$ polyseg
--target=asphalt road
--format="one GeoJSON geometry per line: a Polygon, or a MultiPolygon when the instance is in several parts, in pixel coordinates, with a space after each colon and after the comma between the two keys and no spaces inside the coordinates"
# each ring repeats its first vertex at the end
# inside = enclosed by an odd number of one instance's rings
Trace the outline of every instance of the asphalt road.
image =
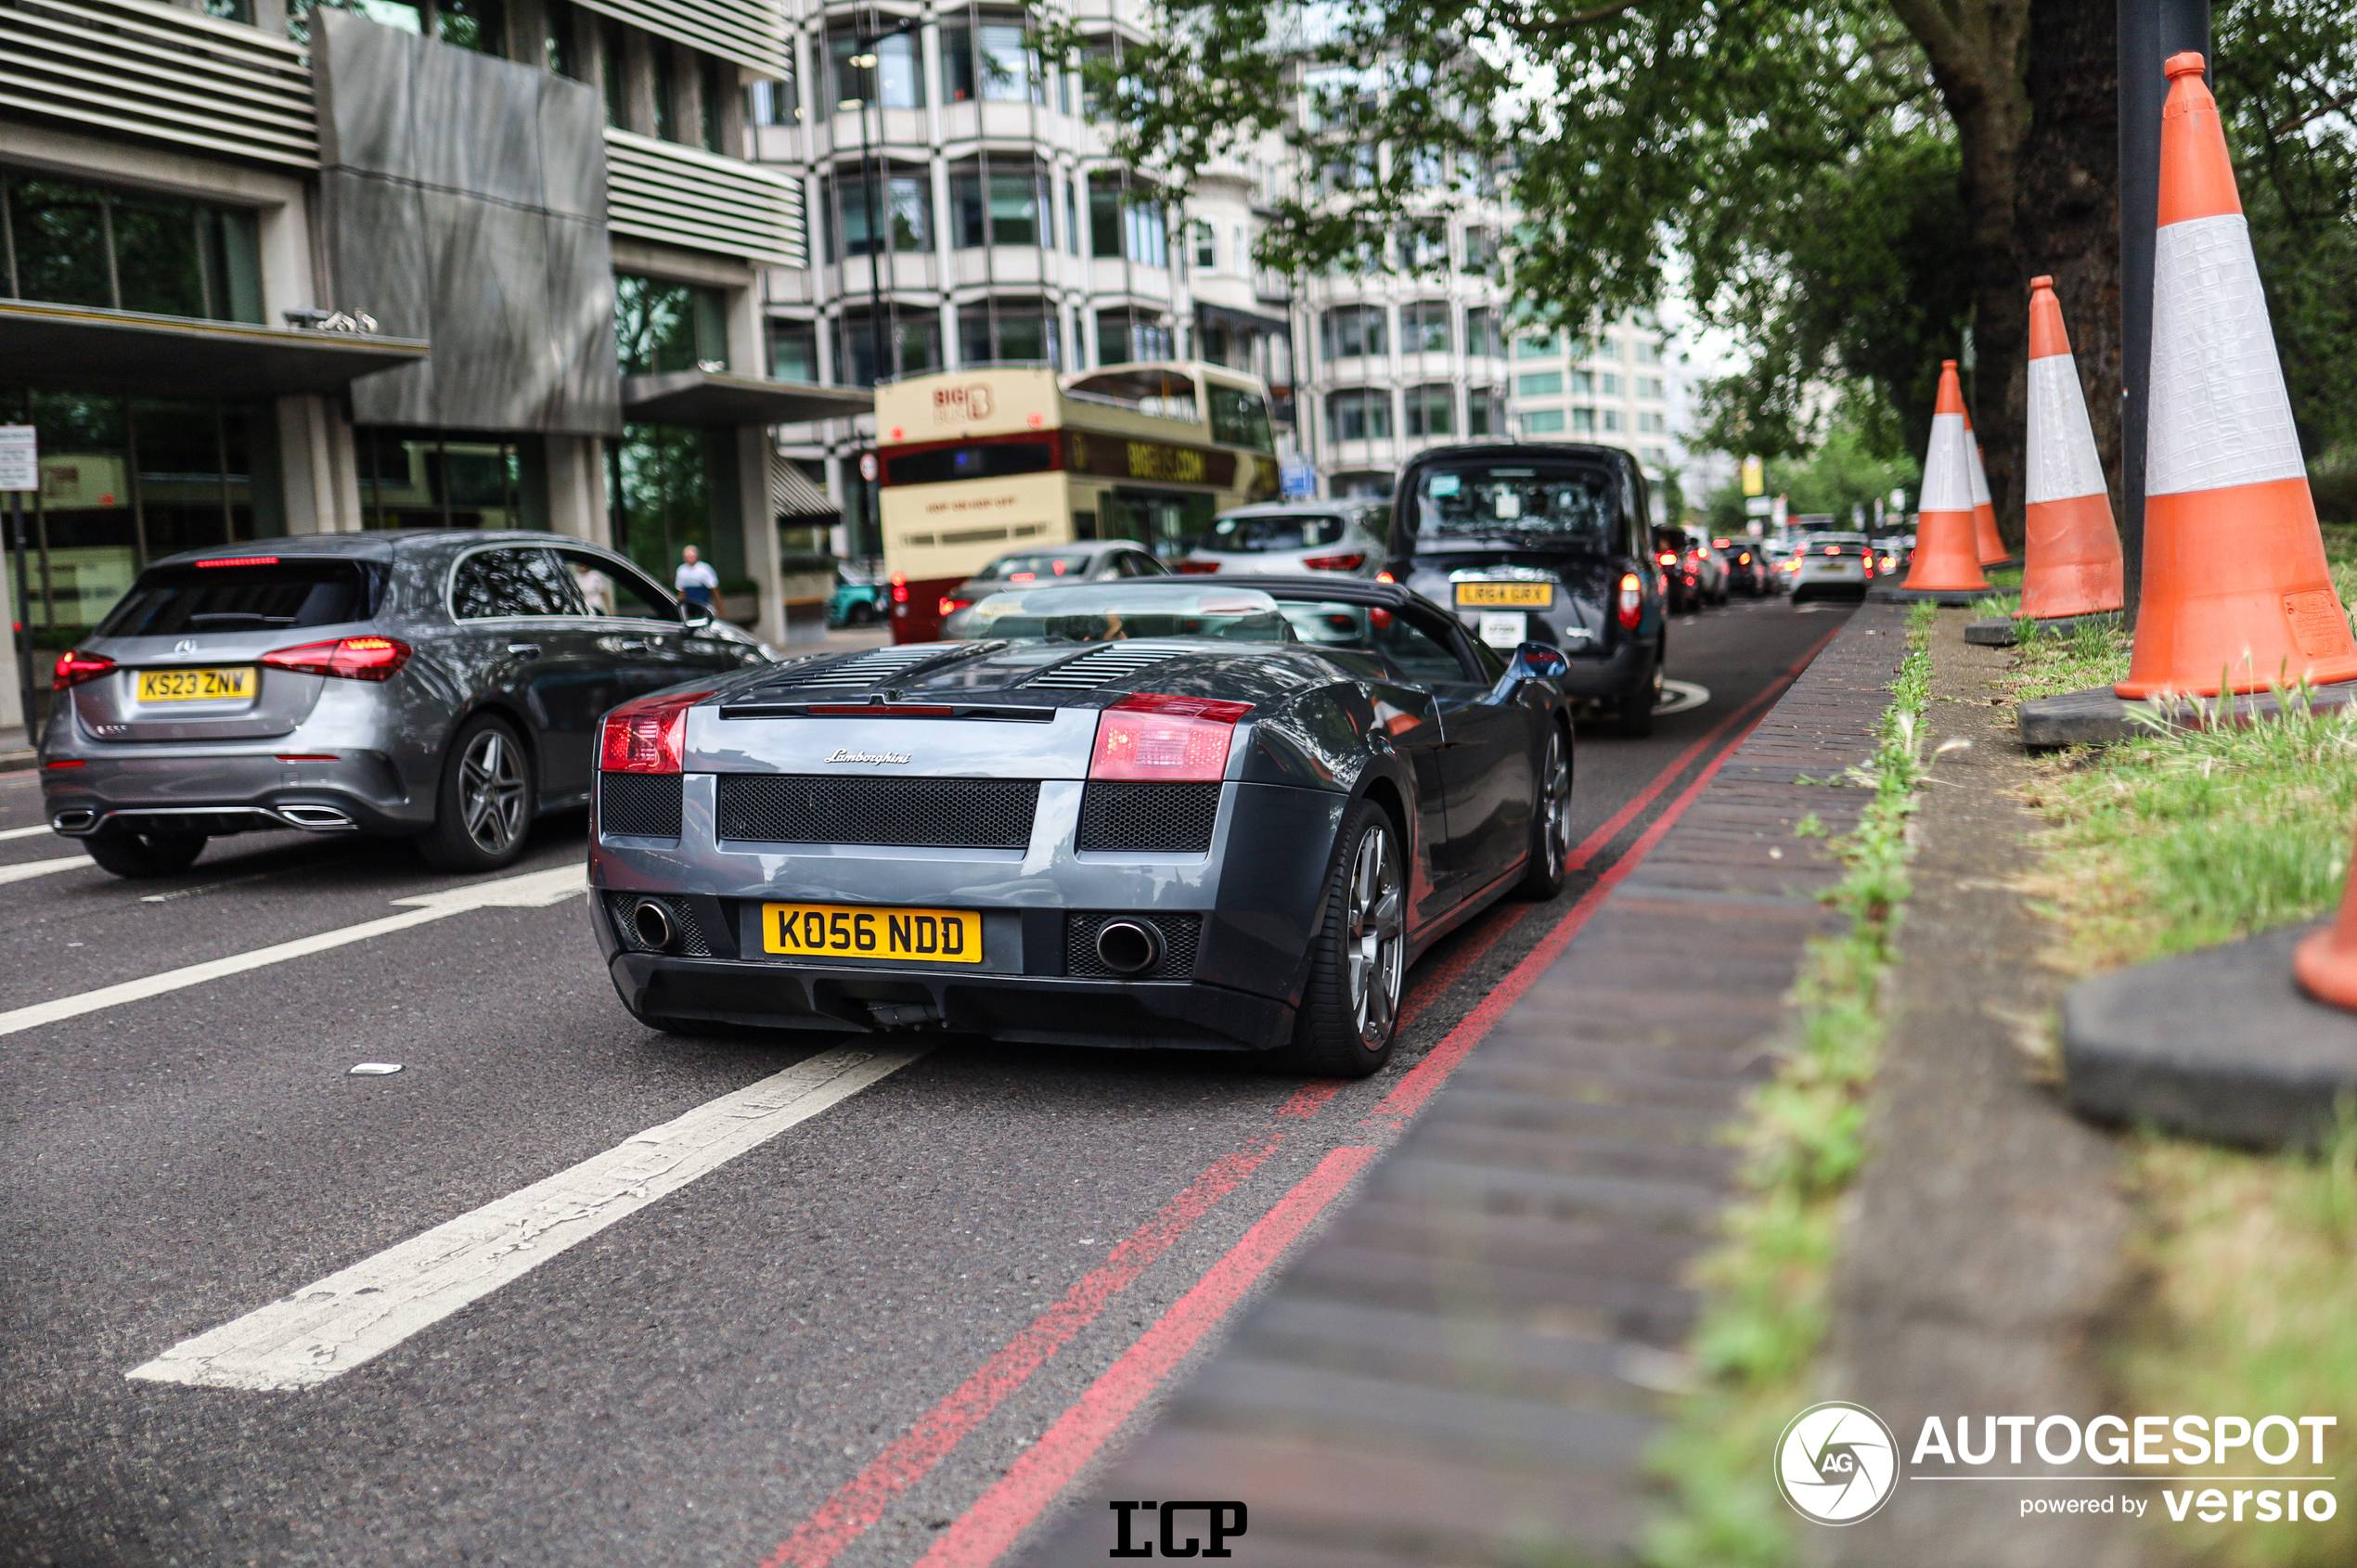
{"type": "MultiPolygon", "coordinates": [[[[1019,1541],[1218,1335],[1223,1322],[1480,1036],[1501,978],[1556,951],[1634,846],[1640,851],[1845,612],[1769,599],[1674,624],[1670,674],[1710,693],[1642,742],[1582,739],[1574,802],[1587,857],[1554,905],[1500,905],[1411,972],[1404,1047],[1385,1074],[1343,1086],[1267,1075],[1239,1058],[1007,1047],[936,1035],[916,1059],[676,1187],[615,1189],[625,1214],[581,1241],[509,1253],[507,1281],[464,1301],[425,1302],[382,1354],[293,1392],[129,1378],[163,1353],[804,1061],[825,1067],[837,1042],[689,1041],[647,1033],[619,1009],[573,897],[532,907],[468,907],[256,966],[256,951],[418,909],[393,903],[466,884],[428,872],[405,847],[273,834],[221,842],[187,875],[142,884],[113,880],[45,832],[0,838],[0,937],[18,957],[0,975],[0,1564],[513,1563],[983,1565],[1019,1541]],[[241,957],[251,967],[94,1008],[98,989],[241,957]],[[401,1063],[396,1075],[348,1076],[361,1061],[401,1063]]],[[[519,873],[579,864],[579,815],[543,824],[519,873]]],[[[0,776],[0,834],[42,821],[36,784],[0,776]]]]}

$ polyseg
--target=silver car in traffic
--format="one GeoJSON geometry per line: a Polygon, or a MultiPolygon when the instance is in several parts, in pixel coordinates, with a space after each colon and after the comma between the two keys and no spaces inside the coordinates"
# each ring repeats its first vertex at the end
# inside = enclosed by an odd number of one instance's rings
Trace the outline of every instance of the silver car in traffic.
{"type": "Polygon", "coordinates": [[[99,866],[128,878],[184,870],[214,835],[284,829],[414,837],[431,863],[447,871],[484,871],[515,859],[535,814],[586,803],[596,775],[598,720],[616,704],[689,679],[773,662],[757,640],[674,597],[619,554],[556,534],[445,530],[295,537],[189,552],[151,564],[93,633],[58,659],[40,758],[46,817],[56,832],[80,840],[99,866]]]}
{"type": "Polygon", "coordinates": [[[1377,499],[1351,499],[1327,502],[1295,501],[1249,506],[1218,515],[1204,537],[1173,565],[1181,574],[1333,572],[1372,579],[1383,568],[1388,522],[1388,504],[1377,499]]]}

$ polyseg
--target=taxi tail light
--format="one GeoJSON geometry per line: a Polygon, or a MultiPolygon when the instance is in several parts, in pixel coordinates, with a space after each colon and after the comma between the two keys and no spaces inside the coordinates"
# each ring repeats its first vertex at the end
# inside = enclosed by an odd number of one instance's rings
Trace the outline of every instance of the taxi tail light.
{"type": "Polygon", "coordinates": [[[1674,552],[1664,551],[1657,557],[1659,564],[1666,566],[1675,565],[1678,558],[1674,552]]]}
{"type": "Polygon", "coordinates": [[[946,617],[968,606],[972,600],[955,597],[944,597],[939,601],[938,611],[941,616],[946,617]]]}
{"type": "Polygon", "coordinates": [[[1223,778],[1235,724],[1251,710],[1251,704],[1168,694],[1140,693],[1126,697],[1100,714],[1088,776],[1094,780],[1154,782],[1216,782],[1223,778]]]}
{"type": "Polygon", "coordinates": [[[1625,628],[1635,630],[1641,621],[1642,610],[1642,583],[1635,572],[1623,573],[1618,585],[1616,614],[1620,624],[1625,628]]]}
{"type": "Polygon", "coordinates": [[[1361,565],[1366,558],[1362,552],[1307,558],[1302,563],[1307,570],[1346,572],[1355,570],[1361,565]]]}
{"type": "Polygon", "coordinates": [[[334,639],[272,650],[262,655],[258,662],[269,667],[330,677],[379,681],[387,680],[404,665],[413,652],[410,646],[397,639],[380,636],[359,636],[334,639]]]}
{"type": "Polygon", "coordinates": [[[687,711],[711,692],[707,689],[650,696],[627,702],[607,713],[601,723],[599,752],[600,772],[652,774],[677,774],[684,771],[684,732],[687,711]]]}
{"type": "Polygon", "coordinates": [[[1182,559],[1175,563],[1174,572],[1179,574],[1216,574],[1220,569],[1220,562],[1182,559]]]}
{"type": "Polygon", "coordinates": [[[115,662],[104,656],[71,649],[58,658],[53,674],[53,690],[62,690],[105,675],[116,668],[115,662]]]}

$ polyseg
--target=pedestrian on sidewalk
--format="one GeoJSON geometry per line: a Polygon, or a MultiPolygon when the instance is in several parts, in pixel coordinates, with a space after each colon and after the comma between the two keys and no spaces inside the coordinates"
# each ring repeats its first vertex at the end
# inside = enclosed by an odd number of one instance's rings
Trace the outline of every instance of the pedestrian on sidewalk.
{"type": "Polygon", "coordinates": [[[713,608],[719,580],[713,568],[700,559],[697,546],[690,545],[683,548],[682,561],[675,575],[675,589],[684,600],[709,609],[713,608]]]}

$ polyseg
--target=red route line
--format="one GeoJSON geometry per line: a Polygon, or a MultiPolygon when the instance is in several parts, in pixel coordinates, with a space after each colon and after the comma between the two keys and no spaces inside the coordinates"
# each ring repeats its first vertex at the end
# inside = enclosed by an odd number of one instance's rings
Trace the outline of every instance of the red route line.
{"type": "Polygon", "coordinates": [[[985,1568],[1006,1551],[1177,1367],[1222,1320],[1379,1151],[1372,1147],[1346,1147],[1331,1150],[1312,1172],[1288,1192],[1156,1322],[1145,1331],[1030,1448],[919,1560],[916,1568],[985,1568]]]}

